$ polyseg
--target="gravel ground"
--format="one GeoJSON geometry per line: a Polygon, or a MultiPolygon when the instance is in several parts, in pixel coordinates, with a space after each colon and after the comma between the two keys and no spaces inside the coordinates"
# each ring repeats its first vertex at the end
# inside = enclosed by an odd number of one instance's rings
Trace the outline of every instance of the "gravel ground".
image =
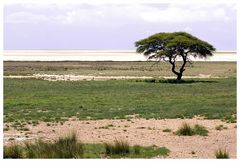
{"type": "Polygon", "coordinates": [[[170,155],[166,158],[215,158],[214,152],[218,149],[225,149],[228,151],[231,158],[236,158],[236,141],[237,134],[236,123],[227,123],[220,120],[208,120],[198,117],[191,119],[164,119],[162,120],[134,118],[126,120],[95,120],[79,121],[73,118],[63,124],[64,125],[59,124],[47,126],[47,123],[41,123],[36,126],[32,126],[28,125],[29,131],[22,132],[22,133],[12,129],[4,132],[4,145],[8,145],[14,143],[20,143],[24,141],[33,141],[38,138],[51,141],[55,139],[66,135],[72,132],[75,132],[80,140],[85,143],[101,143],[113,141],[115,138],[120,139],[124,139],[128,141],[131,146],[136,144],[144,146],[149,146],[153,145],[160,146],[164,146],[170,149],[170,155]],[[205,126],[209,132],[208,136],[178,136],[173,133],[185,122],[192,126],[198,124],[205,126]],[[214,127],[222,125],[227,129],[218,130],[214,127]],[[164,129],[171,129],[171,132],[163,132],[164,129]],[[13,140],[8,140],[12,138],[13,140]]]}

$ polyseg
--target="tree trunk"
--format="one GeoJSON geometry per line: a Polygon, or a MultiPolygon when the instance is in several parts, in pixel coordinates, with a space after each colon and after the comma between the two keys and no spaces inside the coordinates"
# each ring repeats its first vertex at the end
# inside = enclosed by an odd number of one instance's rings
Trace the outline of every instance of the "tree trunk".
{"type": "Polygon", "coordinates": [[[181,72],[177,75],[177,79],[176,80],[180,81],[182,77],[182,72],[181,72]]]}
{"type": "Polygon", "coordinates": [[[178,73],[175,69],[176,67],[175,62],[175,58],[173,61],[171,56],[169,60],[169,61],[172,65],[172,71],[176,76],[177,74],[177,76],[176,80],[179,81],[181,81],[184,70],[185,71],[184,67],[185,67],[187,61],[186,60],[186,55],[185,57],[182,53],[181,57],[182,55],[183,63],[178,73]]]}

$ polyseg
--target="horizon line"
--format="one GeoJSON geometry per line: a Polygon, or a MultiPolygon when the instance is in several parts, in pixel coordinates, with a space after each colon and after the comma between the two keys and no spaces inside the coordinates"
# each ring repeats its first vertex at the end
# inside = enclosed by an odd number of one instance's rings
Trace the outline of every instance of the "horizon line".
{"type": "MultiPolygon", "coordinates": [[[[129,52],[136,52],[136,50],[132,49],[6,49],[4,50],[3,48],[3,52],[14,51],[20,51],[18,52],[24,51],[22,52],[27,51],[87,51],[91,52],[96,51],[96,52],[99,51],[106,52],[104,51],[109,52],[126,52],[124,51],[129,52]]],[[[237,52],[237,50],[215,50],[217,51],[213,51],[216,52],[237,52]]]]}

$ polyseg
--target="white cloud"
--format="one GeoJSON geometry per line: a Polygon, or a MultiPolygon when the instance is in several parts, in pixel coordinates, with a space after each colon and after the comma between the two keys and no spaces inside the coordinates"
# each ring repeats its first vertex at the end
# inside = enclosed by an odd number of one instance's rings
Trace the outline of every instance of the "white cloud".
{"type": "Polygon", "coordinates": [[[158,8],[143,4],[109,4],[105,5],[93,4],[82,4],[74,5],[70,4],[66,5],[52,4],[51,5],[23,4],[20,6],[23,8],[23,12],[11,13],[5,16],[5,22],[10,23],[40,23],[48,21],[51,22],[67,24],[88,24],[103,25],[105,24],[114,26],[116,22],[119,26],[119,24],[129,23],[127,22],[135,21],[151,23],[181,23],[198,22],[227,21],[231,20],[231,16],[227,13],[234,10],[234,5],[227,4],[229,5],[219,4],[203,4],[205,3],[197,4],[175,4],[171,3],[169,6],[161,7],[159,10],[158,8]],[[38,11],[43,11],[40,13],[36,12],[38,11]]]}
{"type": "Polygon", "coordinates": [[[45,21],[45,22],[49,20],[46,15],[35,14],[27,12],[18,12],[14,13],[8,16],[7,17],[5,20],[6,23],[18,24],[19,23],[28,23],[30,22],[35,24],[40,23],[45,21]]]}
{"type": "Polygon", "coordinates": [[[180,3],[201,3],[224,3],[235,2],[238,0],[210,0],[212,1],[206,0],[194,0],[196,1],[190,0],[180,0],[182,1],[176,0],[129,0],[108,0],[3,0],[5,4],[27,3],[42,4],[56,3],[67,4],[77,4],[86,3],[93,4],[114,3],[126,3],[130,4],[143,3],[180,3]]]}
{"type": "Polygon", "coordinates": [[[227,21],[231,19],[227,14],[227,8],[223,5],[206,4],[198,5],[194,5],[178,4],[171,4],[168,8],[160,10],[159,10],[155,8],[150,10],[150,9],[146,10],[141,13],[142,18],[146,21],[151,22],[172,22],[176,23],[189,22],[199,22],[220,21],[227,21]]]}

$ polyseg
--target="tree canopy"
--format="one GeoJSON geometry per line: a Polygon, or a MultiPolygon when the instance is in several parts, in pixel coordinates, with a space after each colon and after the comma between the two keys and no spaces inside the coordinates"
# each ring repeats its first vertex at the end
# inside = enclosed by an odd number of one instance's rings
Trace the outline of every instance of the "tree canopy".
{"type": "Polygon", "coordinates": [[[215,49],[212,45],[205,41],[199,39],[186,32],[175,32],[171,33],[158,33],[136,42],[135,43],[137,53],[142,53],[150,59],[154,59],[158,61],[168,61],[172,66],[172,71],[176,76],[177,74],[177,80],[181,80],[183,72],[185,71],[185,67],[186,63],[191,61],[190,56],[202,58],[205,58],[213,55],[212,52],[216,50],[215,49]],[[182,59],[182,64],[179,70],[180,71],[176,71],[176,63],[177,59],[182,59]]]}

